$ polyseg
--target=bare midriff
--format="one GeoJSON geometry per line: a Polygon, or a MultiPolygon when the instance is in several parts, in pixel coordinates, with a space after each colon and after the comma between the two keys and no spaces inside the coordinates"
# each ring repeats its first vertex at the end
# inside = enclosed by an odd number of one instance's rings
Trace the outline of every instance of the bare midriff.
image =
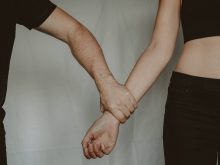
{"type": "Polygon", "coordinates": [[[184,44],[184,47],[182,53],[178,62],[174,70],[178,72],[180,72],[196,76],[212,78],[220,79],[220,36],[210,36],[212,37],[208,37],[196,39],[188,41],[184,44]]]}

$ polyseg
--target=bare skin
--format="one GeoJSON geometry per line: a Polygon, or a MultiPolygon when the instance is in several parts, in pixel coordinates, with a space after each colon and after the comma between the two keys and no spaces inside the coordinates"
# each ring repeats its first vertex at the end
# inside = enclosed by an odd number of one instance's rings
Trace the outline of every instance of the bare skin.
{"type": "Polygon", "coordinates": [[[137,102],[134,97],[130,92],[127,87],[117,82],[110,71],[105,60],[102,50],[96,39],[88,29],[74,18],[60,8],[58,6],[53,12],[37,29],[37,30],[48,34],[64,42],[68,45],[71,50],[73,56],[79,63],[89,74],[94,80],[100,95],[100,99],[101,105],[100,109],[102,110],[104,108],[110,112],[122,123],[123,123],[127,120],[137,107],[137,102]]]}
{"type": "Polygon", "coordinates": [[[105,111],[103,115],[96,120],[87,132],[86,135],[84,139],[83,148],[84,154],[87,159],[91,159],[92,158],[94,159],[98,157],[100,158],[111,153],[111,152],[114,148],[115,147],[118,136],[119,131],[119,127],[120,123],[110,112],[106,111],[105,111]]]}
{"type": "Polygon", "coordinates": [[[215,78],[220,79],[220,49],[219,45],[220,41],[220,37],[218,36],[212,36],[214,37],[209,37],[188,41],[185,45],[183,51],[175,69],[177,71],[192,75],[194,75],[204,77],[215,78]]]}
{"type": "MultiPolygon", "coordinates": [[[[172,56],[175,45],[177,35],[179,30],[180,20],[180,16],[181,0],[160,0],[156,21],[155,26],[150,44],[141,55],[129,76],[125,84],[127,88],[131,91],[138,103],[144,95],[150,88],[159,76],[161,72],[169,62],[172,56]]],[[[211,37],[201,38],[192,40],[185,43],[179,60],[174,70],[180,72],[193,75],[198,76],[213,78],[220,78],[220,49],[219,45],[220,41],[220,36],[213,36],[211,37]]],[[[117,140],[117,139],[111,137],[117,137],[116,133],[111,136],[107,137],[102,137],[98,136],[98,131],[92,132],[93,129],[98,128],[99,124],[95,123],[90,129],[91,131],[84,138],[88,138],[90,134],[95,134],[96,139],[90,139],[92,144],[93,140],[100,144],[104,144],[108,141],[117,140]]],[[[95,154],[96,158],[98,152],[106,152],[105,148],[100,148],[100,150],[90,150],[90,152],[86,154],[84,153],[85,157],[94,158],[90,154],[95,154]]],[[[112,122],[107,124],[117,127],[121,124],[119,123],[115,125],[117,118],[111,118],[112,122]]],[[[87,144],[83,139],[82,143],[84,147],[83,149],[86,149],[87,144]]],[[[110,133],[108,129],[109,126],[106,125],[106,134],[110,133]]],[[[109,148],[113,149],[115,146],[113,145],[109,148]]]]}

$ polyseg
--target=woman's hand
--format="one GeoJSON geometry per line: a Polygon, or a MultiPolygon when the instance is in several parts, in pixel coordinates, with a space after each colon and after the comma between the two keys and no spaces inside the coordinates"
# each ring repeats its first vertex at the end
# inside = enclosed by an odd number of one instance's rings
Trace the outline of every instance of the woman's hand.
{"type": "Polygon", "coordinates": [[[110,153],[114,148],[115,147],[118,135],[120,122],[110,113],[107,111],[105,111],[103,115],[93,123],[93,124],[89,129],[86,134],[82,142],[83,149],[84,155],[87,159],[91,159],[92,158],[94,159],[98,157],[100,158],[106,155],[110,154],[110,153]]]}

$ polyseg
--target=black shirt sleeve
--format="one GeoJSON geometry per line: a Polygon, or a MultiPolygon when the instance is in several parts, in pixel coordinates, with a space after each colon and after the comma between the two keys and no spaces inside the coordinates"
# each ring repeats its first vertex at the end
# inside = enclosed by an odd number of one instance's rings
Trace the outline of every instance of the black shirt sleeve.
{"type": "Polygon", "coordinates": [[[39,26],[46,20],[56,7],[56,5],[50,1],[48,0],[15,0],[15,13],[16,23],[23,25],[29,29],[35,28],[39,26]]]}

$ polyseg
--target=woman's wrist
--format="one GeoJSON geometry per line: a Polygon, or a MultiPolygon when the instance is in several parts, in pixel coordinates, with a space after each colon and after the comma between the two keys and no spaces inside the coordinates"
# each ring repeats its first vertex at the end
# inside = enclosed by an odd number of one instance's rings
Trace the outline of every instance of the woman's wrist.
{"type": "Polygon", "coordinates": [[[119,125],[120,123],[120,121],[113,115],[108,111],[106,111],[102,114],[106,117],[106,119],[115,124],[119,125]]]}
{"type": "Polygon", "coordinates": [[[127,82],[123,85],[128,89],[128,90],[132,96],[133,96],[137,103],[137,105],[140,100],[140,96],[136,90],[135,88],[137,88],[133,86],[127,82]]]}

